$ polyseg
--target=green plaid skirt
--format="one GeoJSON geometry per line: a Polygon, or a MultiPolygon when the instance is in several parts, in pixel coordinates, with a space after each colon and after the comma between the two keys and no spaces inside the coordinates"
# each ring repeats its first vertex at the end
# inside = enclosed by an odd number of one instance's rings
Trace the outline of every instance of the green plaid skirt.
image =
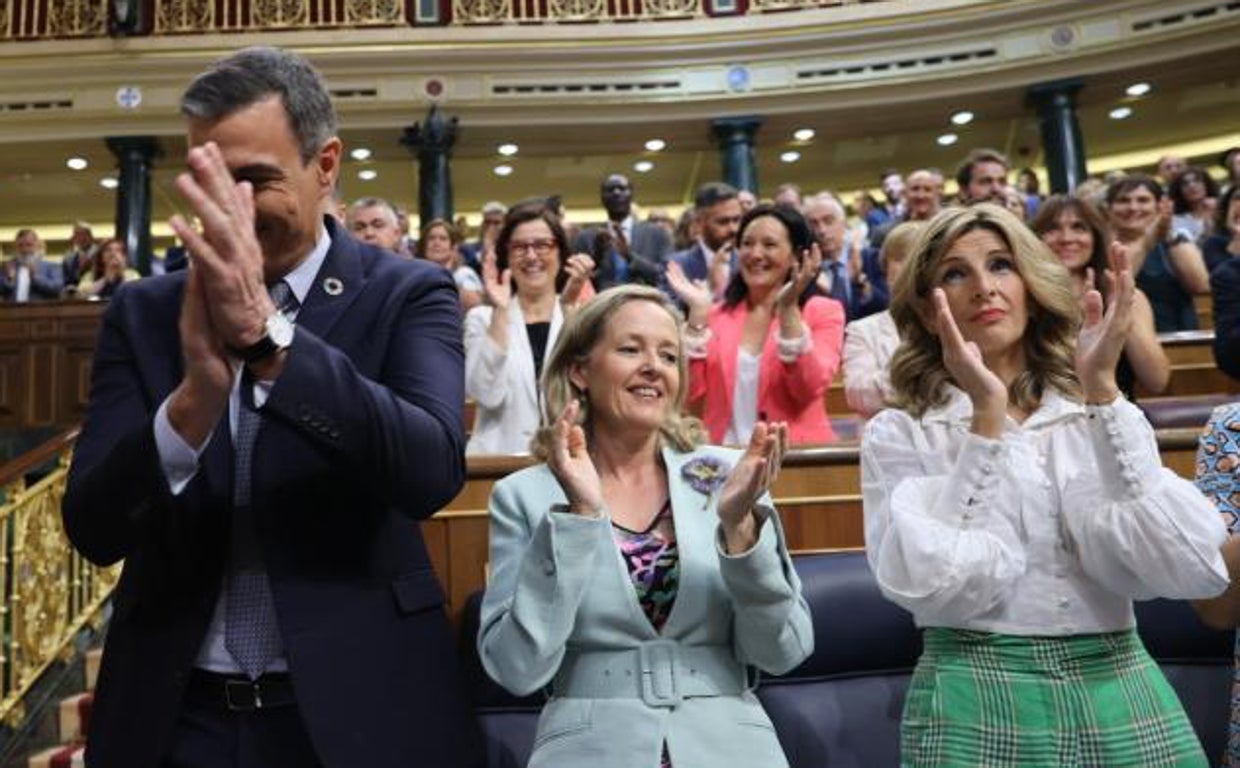
{"type": "Polygon", "coordinates": [[[915,670],[906,697],[901,733],[902,766],[909,768],[1028,768],[1042,766],[1049,768],[1206,767],[1209,763],[1173,689],[1143,646],[1135,631],[1063,637],[1021,637],[972,631],[932,628],[925,631],[924,651],[915,670]]]}

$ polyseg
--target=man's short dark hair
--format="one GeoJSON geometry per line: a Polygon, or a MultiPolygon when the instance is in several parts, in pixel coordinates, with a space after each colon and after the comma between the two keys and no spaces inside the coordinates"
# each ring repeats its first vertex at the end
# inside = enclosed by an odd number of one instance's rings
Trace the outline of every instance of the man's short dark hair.
{"type": "Polygon", "coordinates": [[[279,96],[299,148],[299,154],[303,163],[309,163],[327,140],[337,134],[337,119],[326,88],[319,73],[301,56],[281,49],[251,46],[216,62],[192,82],[181,99],[181,111],[187,118],[215,122],[275,95],[279,96]]]}
{"type": "Polygon", "coordinates": [[[958,167],[955,176],[957,184],[962,193],[966,190],[972,179],[973,169],[975,165],[986,162],[997,163],[1003,166],[1005,170],[1010,170],[1010,165],[1006,156],[996,150],[987,148],[979,148],[971,151],[958,167]]]}
{"type": "Polygon", "coordinates": [[[725,201],[736,199],[739,193],[737,189],[731,185],[721,182],[708,182],[698,188],[695,198],[695,208],[699,211],[705,210],[725,201]]]}

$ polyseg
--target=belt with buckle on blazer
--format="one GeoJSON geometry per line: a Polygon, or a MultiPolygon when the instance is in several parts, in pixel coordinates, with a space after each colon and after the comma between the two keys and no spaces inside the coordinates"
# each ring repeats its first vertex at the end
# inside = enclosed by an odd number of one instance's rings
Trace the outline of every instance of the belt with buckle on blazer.
{"type": "Polygon", "coordinates": [[[751,688],[746,666],[737,660],[731,647],[722,645],[685,645],[673,640],[646,641],[635,648],[585,651],[567,650],[552,685],[553,695],[566,698],[638,698],[651,707],[676,707],[686,698],[738,695],[751,688]]]}

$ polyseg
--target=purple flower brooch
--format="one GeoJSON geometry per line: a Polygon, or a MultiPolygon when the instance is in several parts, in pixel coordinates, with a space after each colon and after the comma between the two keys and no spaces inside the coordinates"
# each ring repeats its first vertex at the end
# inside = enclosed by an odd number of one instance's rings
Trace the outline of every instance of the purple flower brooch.
{"type": "Polygon", "coordinates": [[[705,495],[709,495],[719,488],[725,481],[731,469],[731,465],[721,459],[711,456],[700,456],[682,465],[682,475],[685,480],[692,488],[705,495]]]}

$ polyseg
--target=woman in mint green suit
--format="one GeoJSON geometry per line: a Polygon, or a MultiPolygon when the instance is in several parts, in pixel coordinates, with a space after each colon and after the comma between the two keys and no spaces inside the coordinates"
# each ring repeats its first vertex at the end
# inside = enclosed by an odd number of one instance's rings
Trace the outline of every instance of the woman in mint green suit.
{"type": "Polygon", "coordinates": [[[778,470],[787,443],[785,425],[760,424],[745,451],[697,446],[701,424],[680,415],[686,379],[679,315],[659,290],[625,285],[602,293],[567,321],[543,373],[547,412],[534,449],[545,462],[497,482],[491,498],[490,573],[478,643],[483,664],[494,679],[519,696],[546,688],[551,695],[541,715],[530,767],[588,765],[592,768],[716,768],[722,765],[777,767],[787,765],[769,718],[752,692],[757,670],[778,674],[797,666],[813,649],[812,624],[768,490],[778,470]]]}

